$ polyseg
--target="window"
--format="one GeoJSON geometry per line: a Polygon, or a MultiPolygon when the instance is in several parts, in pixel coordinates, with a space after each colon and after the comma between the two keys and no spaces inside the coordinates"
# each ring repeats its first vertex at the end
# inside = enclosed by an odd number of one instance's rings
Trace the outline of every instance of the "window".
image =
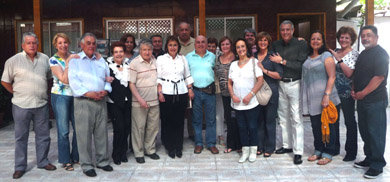
{"type": "MultiPolygon", "coordinates": [[[[238,38],[243,37],[243,33],[246,28],[251,28],[255,29],[256,25],[255,24],[257,19],[255,15],[251,16],[230,16],[216,17],[212,17],[206,18],[206,31],[207,37],[213,37],[218,39],[216,40],[218,40],[224,36],[229,36],[232,40],[236,40],[238,38]]],[[[199,19],[200,18],[196,17],[196,35],[199,35],[199,19]]]]}
{"type": "Polygon", "coordinates": [[[278,40],[280,37],[279,33],[280,35],[279,27],[280,23],[285,20],[289,20],[293,22],[294,24],[294,36],[296,37],[300,37],[304,38],[307,40],[311,39],[310,38],[310,33],[314,30],[320,30],[326,34],[326,13],[318,12],[320,13],[278,13],[277,16],[277,24],[278,40]]]}
{"type": "MultiPolygon", "coordinates": [[[[42,38],[43,46],[42,48],[44,53],[50,57],[57,52],[55,48],[52,44],[52,40],[56,33],[65,33],[70,38],[71,42],[68,49],[72,52],[79,52],[78,44],[79,40],[82,35],[83,31],[83,20],[63,20],[59,21],[55,20],[42,21],[43,33],[42,38]]],[[[21,47],[23,33],[28,32],[34,32],[34,26],[33,21],[18,21],[16,26],[17,26],[16,30],[17,52],[19,52],[22,50],[21,47]]]]}
{"type": "Polygon", "coordinates": [[[104,24],[104,29],[105,33],[104,35],[106,39],[110,39],[112,43],[112,41],[118,41],[122,35],[126,33],[130,33],[134,35],[136,39],[150,38],[151,35],[157,34],[162,35],[164,43],[167,36],[173,35],[174,30],[173,25],[173,18],[162,18],[142,19],[138,19],[130,18],[126,19],[108,18],[103,18],[104,24]]]}

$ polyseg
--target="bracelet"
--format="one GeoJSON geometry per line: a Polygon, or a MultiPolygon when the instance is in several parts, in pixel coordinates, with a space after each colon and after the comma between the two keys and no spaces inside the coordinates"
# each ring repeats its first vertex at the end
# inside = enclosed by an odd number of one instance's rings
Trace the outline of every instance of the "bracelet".
{"type": "Polygon", "coordinates": [[[266,73],[268,76],[269,71],[268,69],[266,73]]]}
{"type": "Polygon", "coordinates": [[[283,58],[280,63],[281,64],[283,64],[283,58]]]}
{"type": "Polygon", "coordinates": [[[188,87],[188,90],[193,90],[193,87],[188,87]]]}
{"type": "Polygon", "coordinates": [[[330,96],[330,94],[325,92],[324,91],[324,95],[329,96],[330,96]]]}
{"type": "Polygon", "coordinates": [[[162,91],[159,91],[158,94],[163,94],[162,91]]]}
{"type": "Polygon", "coordinates": [[[249,92],[253,95],[251,96],[255,96],[255,95],[253,91],[249,92]]]}

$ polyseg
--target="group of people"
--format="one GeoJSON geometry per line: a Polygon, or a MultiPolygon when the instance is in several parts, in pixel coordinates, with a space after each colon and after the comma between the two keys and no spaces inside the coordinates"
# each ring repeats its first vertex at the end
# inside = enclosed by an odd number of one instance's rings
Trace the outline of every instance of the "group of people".
{"type": "Polygon", "coordinates": [[[340,153],[338,115],[324,127],[324,122],[328,117],[326,111],[337,113],[342,110],[347,128],[346,153],[343,161],[354,161],[357,154],[357,124],[355,118],[355,99],[357,104],[359,130],[363,139],[365,159],[353,165],[359,168],[368,168],[365,178],[374,178],[381,174],[386,163],[383,156],[386,136],[387,78],[389,58],[385,50],[377,44],[378,36],[376,26],[364,26],[361,31],[361,37],[365,50],[360,54],[351,48],[358,37],[352,27],[342,27],[336,34],[341,48],[333,50],[327,48],[324,32],[314,30],[307,41],[293,37],[294,24],[287,19],[280,24],[281,39],[273,42],[269,33],[265,32],[256,33],[253,29],[246,29],[243,37],[233,42],[229,37],[222,37],[220,41],[200,35],[195,38],[190,37],[192,29],[189,23],[181,22],[177,28],[177,36],[168,36],[163,50],[163,37],[154,34],[150,39],[144,39],[139,42],[139,52],[133,51],[137,47],[134,35],[126,34],[117,42],[111,44],[112,57],[105,59],[96,51],[96,36],[86,32],[81,38],[80,44],[82,51],[76,55],[69,52],[70,39],[63,33],[55,34],[52,45],[58,50],[51,58],[37,51],[38,41],[34,33],[24,33],[22,45],[23,51],[7,60],[1,82],[4,87],[13,94],[12,107],[15,124],[15,171],[12,178],[22,178],[27,166],[27,146],[30,121],[33,120],[36,141],[38,169],[57,170],[47,159],[50,143],[47,82],[52,76],[51,102],[57,124],[58,142],[58,161],[65,170],[72,171],[74,164],[80,164],[85,175],[92,177],[97,175],[92,155],[92,142],[95,146],[96,167],[106,171],[112,171],[108,148],[107,120],[110,116],[113,127],[113,142],[112,161],[117,165],[128,161],[127,154],[129,149],[133,151],[137,163],[145,163],[144,155],[158,161],[160,157],[156,152],[156,142],[161,120],[161,140],[170,158],[182,157],[185,120],[189,136],[194,142],[194,154],[200,154],[205,146],[213,154],[218,154],[217,141],[223,141],[223,125],[227,124],[226,145],[225,153],[236,151],[242,154],[237,162],[254,162],[259,154],[269,158],[273,154],[294,153],[293,164],[301,164],[304,145],[303,115],[310,116],[314,142],[314,151],[307,160],[324,166],[332,161],[332,157],[340,153]],[[265,83],[271,88],[272,95],[267,104],[260,105],[255,95],[265,83]],[[276,150],[276,133],[277,117],[281,126],[283,143],[282,147],[276,150]],[[70,124],[73,128],[73,139],[69,141],[70,124]],[[205,126],[205,141],[202,133],[205,126]]]}

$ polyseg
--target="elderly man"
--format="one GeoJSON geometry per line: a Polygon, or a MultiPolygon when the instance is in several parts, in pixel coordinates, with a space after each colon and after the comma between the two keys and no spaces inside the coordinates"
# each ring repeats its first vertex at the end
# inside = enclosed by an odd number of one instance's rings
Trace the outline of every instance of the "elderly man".
{"type": "MultiPolygon", "coordinates": [[[[193,51],[194,51],[195,47],[194,48],[195,39],[190,36],[192,29],[189,23],[185,22],[180,22],[176,30],[177,32],[180,45],[181,46],[180,53],[181,54],[185,56],[189,53],[193,51]]],[[[188,137],[192,140],[194,140],[194,130],[192,126],[192,122],[191,109],[187,109],[186,112],[185,116],[187,121],[187,125],[188,137]]]]}
{"type": "Polygon", "coordinates": [[[74,106],[75,124],[77,136],[77,140],[80,159],[81,167],[85,175],[92,177],[96,176],[92,159],[92,138],[94,139],[96,158],[96,167],[106,171],[112,171],[113,169],[109,164],[108,142],[107,129],[107,113],[106,96],[112,89],[110,84],[105,80],[109,75],[109,69],[104,59],[102,58],[97,58],[95,54],[96,48],[96,38],[94,34],[90,33],[85,33],[81,38],[80,44],[82,52],[78,53],[79,58],[71,60],[69,64],[69,71],[68,75],[69,79],[69,83],[74,96],[74,106]]]}
{"type": "Polygon", "coordinates": [[[50,77],[49,57],[37,51],[38,47],[38,41],[37,37],[34,33],[28,32],[23,34],[22,45],[23,51],[10,58],[6,61],[1,81],[2,85],[11,93],[13,94],[12,103],[12,112],[15,124],[15,171],[12,178],[16,179],[22,177],[26,170],[27,166],[27,150],[30,122],[32,119],[34,126],[36,148],[37,164],[38,168],[42,168],[48,170],[56,170],[55,166],[49,163],[47,156],[49,151],[50,145],[49,117],[48,108],[47,81],[50,77]]]}
{"type": "Polygon", "coordinates": [[[189,66],[191,74],[194,80],[194,95],[195,95],[193,103],[192,123],[195,133],[195,146],[194,153],[199,154],[203,151],[202,126],[203,112],[205,110],[206,130],[206,144],[208,149],[214,154],[218,154],[219,152],[215,146],[216,142],[216,101],[215,92],[214,75],[215,55],[207,50],[207,39],[203,36],[199,35],[195,40],[195,51],[190,52],[186,57],[188,61],[189,66]],[[203,104],[204,106],[204,110],[203,109],[203,104]]]}
{"type": "Polygon", "coordinates": [[[364,153],[366,157],[363,161],[355,163],[354,166],[358,168],[368,168],[364,175],[365,178],[373,179],[378,177],[383,172],[383,168],[386,164],[384,155],[386,140],[386,129],[387,125],[386,108],[388,104],[388,97],[386,89],[387,78],[388,76],[389,56],[385,50],[381,46],[377,44],[378,38],[377,27],[370,25],[363,27],[361,31],[361,41],[365,49],[359,56],[356,63],[353,80],[353,86],[354,90],[351,93],[352,97],[357,100],[358,123],[361,136],[364,143],[364,153]]]}
{"type": "Polygon", "coordinates": [[[140,55],[135,58],[130,64],[130,68],[129,81],[132,94],[132,118],[131,135],[134,154],[137,163],[145,163],[144,155],[145,155],[155,160],[161,159],[156,153],[156,139],[159,129],[160,112],[157,89],[157,73],[156,60],[152,55],[153,46],[150,40],[142,40],[140,43],[140,55]]]}
{"type": "Polygon", "coordinates": [[[184,55],[184,56],[191,52],[195,49],[194,45],[195,39],[190,36],[192,29],[189,23],[185,22],[181,22],[178,26],[177,29],[178,37],[180,45],[181,45],[180,54],[184,55]]]}
{"type": "Polygon", "coordinates": [[[278,113],[282,130],[282,134],[283,146],[274,153],[279,154],[294,152],[294,164],[301,164],[302,162],[301,158],[303,153],[304,141],[304,132],[301,114],[300,97],[300,84],[302,65],[307,57],[307,46],[305,41],[299,41],[297,38],[293,37],[294,30],[294,26],[292,22],[287,19],[280,24],[280,32],[282,39],[277,41],[273,42],[272,46],[276,54],[270,56],[271,61],[282,65],[283,69],[283,76],[279,84],[279,104],[278,113]]]}
{"type": "Polygon", "coordinates": [[[257,51],[255,43],[256,33],[256,31],[252,28],[248,28],[244,30],[244,37],[247,41],[249,45],[249,47],[251,47],[252,52],[252,56],[256,54],[257,51]]]}

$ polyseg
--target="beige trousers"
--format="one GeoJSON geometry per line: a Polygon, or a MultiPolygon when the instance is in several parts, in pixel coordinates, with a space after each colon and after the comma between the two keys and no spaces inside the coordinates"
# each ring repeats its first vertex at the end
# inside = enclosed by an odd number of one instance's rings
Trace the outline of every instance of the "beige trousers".
{"type": "Polygon", "coordinates": [[[132,107],[132,116],[131,114],[132,121],[131,132],[132,140],[132,144],[135,157],[143,157],[145,153],[148,154],[152,154],[156,152],[155,143],[156,145],[156,137],[158,133],[159,129],[160,112],[159,105],[155,105],[157,106],[152,106],[147,109],[139,107],[132,107]]]}

